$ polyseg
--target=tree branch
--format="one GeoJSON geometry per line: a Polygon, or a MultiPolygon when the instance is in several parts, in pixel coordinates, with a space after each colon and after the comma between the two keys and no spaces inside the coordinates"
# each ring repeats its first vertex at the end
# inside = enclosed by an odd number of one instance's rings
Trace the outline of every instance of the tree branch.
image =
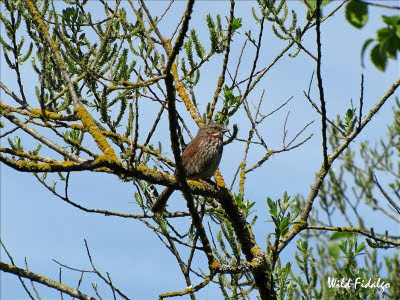
{"type": "Polygon", "coordinates": [[[345,232],[358,233],[365,236],[375,240],[381,242],[397,247],[400,247],[400,242],[397,242],[386,239],[381,238],[364,230],[360,228],[350,227],[327,226],[321,226],[307,225],[303,230],[309,229],[314,230],[330,231],[339,232],[345,232]]]}
{"type": "Polygon", "coordinates": [[[45,276],[26,270],[8,264],[0,261],[0,270],[5,271],[3,272],[14,274],[20,277],[23,277],[42,284],[54,289],[71,296],[83,300],[94,300],[96,299],[83,293],[78,290],[68,286],[60,283],[54,280],[50,279],[45,276]]]}
{"type": "MultiPolygon", "coordinates": [[[[363,129],[371,120],[372,118],[381,108],[400,85],[400,77],[392,85],[379,100],[374,106],[367,114],[362,121],[359,126],[356,126],[354,130],[346,137],[342,144],[337,147],[328,157],[328,165],[330,166],[358,135],[363,129]]],[[[324,164],[323,164],[317,175],[316,181],[315,181],[307,198],[305,207],[302,211],[301,216],[299,220],[299,224],[296,224],[283,241],[279,244],[278,253],[283,250],[290,241],[305,227],[315,199],[317,197],[323,181],[329,170],[325,168],[324,164]]]]}
{"type": "Polygon", "coordinates": [[[316,22],[317,44],[317,75],[318,87],[320,96],[321,110],[322,134],[322,146],[323,150],[324,168],[327,169],[329,168],[328,162],[327,135],[327,119],[326,104],[325,100],[322,80],[321,71],[321,59],[322,55],[321,50],[321,34],[320,30],[321,6],[321,0],[317,0],[316,15],[316,22]]]}

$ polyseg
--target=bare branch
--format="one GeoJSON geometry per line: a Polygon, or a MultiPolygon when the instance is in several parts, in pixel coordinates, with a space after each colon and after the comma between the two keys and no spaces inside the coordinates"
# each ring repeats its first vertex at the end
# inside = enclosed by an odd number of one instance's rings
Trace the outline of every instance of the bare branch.
{"type": "MultiPolygon", "coordinates": [[[[380,109],[393,94],[400,85],[400,77],[392,85],[379,100],[371,110],[367,114],[362,121],[360,125],[355,128],[345,139],[341,145],[340,145],[329,155],[328,159],[329,167],[358,135],[363,129],[371,120],[372,118],[380,109]]],[[[293,228],[289,233],[284,241],[280,243],[278,251],[282,251],[285,246],[305,227],[315,199],[318,194],[324,179],[328,172],[328,171],[323,165],[319,171],[316,180],[311,188],[310,193],[307,198],[306,205],[303,209],[300,219],[300,223],[293,228]]]]}
{"type": "Polygon", "coordinates": [[[94,300],[96,299],[85,294],[78,290],[68,286],[60,283],[54,280],[50,279],[43,275],[31,272],[32,271],[25,270],[12,265],[7,264],[3,262],[0,262],[0,270],[9,273],[14,274],[20,277],[23,277],[42,284],[79,299],[86,300],[94,300]]]}
{"type": "Polygon", "coordinates": [[[318,57],[317,62],[317,77],[319,93],[320,97],[321,109],[321,113],[322,119],[321,117],[322,127],[322,146],[323,150],[324,168],[327,169],[329,168],[328,164],[327,133],[327,118],[326,105],[323,87],[321,71],[321,59],[322,55],[321,50],[321,31],[320,33],[321,4],[322,0],[317,0],[316,15],[316,22],[317,44],[318,57]]]}
{"type": "Polygon", "coordinates": [[[374,181],[383,195],[393,207],[397,212],[400,216],[400,209],[399,205],[397,205],[391,197],[387,193],[380,184],[375,175],[374,176],[374,181]]]}
{"type": "Polygon", "coordinates": [[[365,236],[380,242],[391,245],[391,246],[400,247],[400,242],[397,242],[386,239],[381,238],[371,233],[365,231],[359,228],[352,227],[324,226],[319,226],[307,225],[303,230],[309,229],[314,230],[332,231],[337,232],[348,232],[357,233],[365,236]]]}

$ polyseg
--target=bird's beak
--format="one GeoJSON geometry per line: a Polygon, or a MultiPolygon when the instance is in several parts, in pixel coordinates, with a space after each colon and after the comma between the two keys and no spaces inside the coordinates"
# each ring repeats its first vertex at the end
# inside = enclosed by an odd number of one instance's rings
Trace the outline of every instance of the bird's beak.
{"type": "Polygon", "coordinates": [[[221,130],[223,131],[221,132],[225,133],[231,131],[229,129],[225,128],[221,130]]]}

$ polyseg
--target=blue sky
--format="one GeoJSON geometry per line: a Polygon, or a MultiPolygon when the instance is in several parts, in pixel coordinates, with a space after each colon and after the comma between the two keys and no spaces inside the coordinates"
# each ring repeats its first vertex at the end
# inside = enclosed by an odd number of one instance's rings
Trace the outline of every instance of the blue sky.
{"type": "MultiPolygon", "coordinates": [[[[59,200],[42,187],[32,175],[17,172],[1,164],[1,237],[17,264],[22,267],[26,256],[32,271],[57,279],[59,270],[53,259],[74,267],[86,269],[91,268],[85,252],[83,239],[87,239],[95,263],[100,270],[109,272],[115,284],[135,299],[155,299],[160,292],[185,289],[185,285],[175,260],[154,234],[138,221],[84,213],[59,200]]],[[[278,198],[286,191],[291,195],[308,193],[315,175],[321,164],[320,120],[303,95],[316,64],[301,52],[295,60],[286,56],[274,66],[249,97],[250,103],[255,103],[265,88],[265,98],[262,110],[265,115],[293,95],[289,105],[264,123],[260,130],[272,150],[281,147],[283,121],[289,109],[290,113],[288,126],[290,139],[309,121],[316,120],[304,136],[314,132],[313,139],[300,148],[293,151],[275,156],[256,172],[248,175],[246,198],[256,202],[256,209],[259,219],[254,229],[260,244],[265,246],[265,234],[271,232],[271,223],[265,223],[269,218],[265,197],[278,198]]],[[[375,8],[370,10],[369,21],[363,30],[354,29],[345,21],[342,10],[322,25],[323,62],[322,66],[327,107],[331,118],[350,107],[350,99],[358,103],[361,71],[365,76],[365,112],[371,107],[399,75],[399,65],[391,60],[385,73],[378,72],[368,61],[363,71],[360,66],[360,49],[366,39],[373,36],[377,28],[382,27],[381,14],[391,14],[391,11],[375,8]]],[[[76,173],[71,175],[71,198],[87,207],[107,209],[129,213],[138,209],[132,204],[134,191],[132,183],[123,183],[116,178],[102,174],[76,173]]],[[[206,65],[199,84],[195,90],[201,112],[212,97],[221,67],[221,56],[214,58],[206,65]]],[[[205,21],[205,14],[227,13],[229,1],[199,1],[195,6],[191,26],[197,29],[200,37],[208,48],[208,42],[205,21]]],[[[235,37],[231,64],[236,63],[245,33],[250,28],[255,36],[258,32],[251,17],[251,8],[257,2],[247,1],[237,1],[235,16],[243,18],[243,26],[235,37]]],[[[393,98],[382,109],[373,121],[357,139],[354,146],[360,141],[367,139],[375,143],[392,119],[391,109],[393,98]]],[[[228,183],[232,180],[237,164],[241,161],[244,145],[236,142],[226,147],[220,168],[228,183]]],[[[265,31],[265,37],[258,66],[265,67],[287,43],[276,39],[268,25],[265,31]]],[[[23,299],[27,298],[15,275],[1,273],[1,299],[23,299]]],[[[184,8],[185,1],[177,1],[161,27],[163,33],[168,36],[184,8]]],[[[34,97],[34,82],[33,73],[28,62],[22,72],[29,99],[34,97]]],[[[1,59],[1,81],[17,92],[14,74],[10,74],[2,54],[1,59]]],[[[166,116],[162,120],[165,129],[158,131],[155,139],[163,143],[165,152],[171,155],[166,116]]],[[[239,113],[230,121],[230,126],[236,122],[239,126],[239,137],[247,137],[248,127],[243,113],[239,113]]],[[[254,55],[250,49],[243,59],[239,78],[247,78],[254,55]]],[[[75,287],[79,278],[79,273],[63,271],[63,282],[75,287]]],[[[314,29],[305,36],[304,46],[316,54],[314,29]]],[[[220,293],[212,285],[200,293],[202,299],[216,299],[220,293]]],[[[304,5],[298,1],[290,1],[290,9],[294,9],[299,15],[299,23],[303,25],[304,5]]],[[[155,16],[163,11],[166,3],[161,1],[149,1],[148,6],[155,16]]],[[[383,224],[376,224],[373,213],[365,209],[366,225],[384,230],[383,224]]],[[[37,284],[43,299],[54,299],[60,295],[37,284]]],[[[178,192],[170,202],[171,208],[184,208],[184,203],[178,192]]],[[[264,155],[263,151],[255,149],[250,152],[249,166],[264,155]]],[[[87,276],[82,291],[93,294],[90,283],[99,279],[87,276]]],[[[293,246],[283,251],[283,260],[293,261],[293,246]]],[[[147,116],[140,119],[141,128],[149,128],[152,118],[147,116]]],[[[340,1],[336,1],[326,7],[325,11],[331,11],[340,1]]],[[[191,131],[196,132],[195,125],[186,114],[191,131]]],[[[10,101],[2,92],[1,101],[10,101]]],[[[143,113],[150,110],[148,106],[142,106],[143,113]]],[[[316,101],[317,92],[314,84],[313,95],[316,101]]],[[[93,12],[99,9],[93,1],[93,12]]],[[[1,146],[7,146],[7,141],[1,140],[1,146]]],[[[2,261],[8,261],[2,251],[2,261]]]]}

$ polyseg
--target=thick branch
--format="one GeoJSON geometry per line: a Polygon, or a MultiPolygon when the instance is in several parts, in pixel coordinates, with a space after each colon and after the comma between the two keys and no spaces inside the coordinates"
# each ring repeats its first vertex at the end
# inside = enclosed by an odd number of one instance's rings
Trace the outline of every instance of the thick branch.
{"type": "Polygon", "coordinates": [[[189,1],[187,7],[182,27],[174,47],[174,49],[169,52],[169,59],[167,63],[165,84],[167,90],[169,126],[170,132],[171,145],[174,157],[176,163],[177,179],[182,189],[183,194],[188,206],[189,211],[193,219],[193,222],[197,230],[208,260],[208,264],[211,274],[211,279],[215,274],[215,269],[219,266],[213,255],[211,246],[200,218],[194,205],[194,200],[186,180],[182,163],[181,155],[179,147],[178,128],[178,121],[175,101],[176,103],[174,80],[171,70],[174,61],[183,43],[184,37],[188,29],[188,26],[193,7],[194,1],[189,1]]]}
{"type": "Polygon", "coordinates": [[[165,73],[169,73],[173,63],[174,63],[175,59],[183,44],[184,40],[184,38],[188,30],[189,22],[192,13],[193,7],[195,1],[193,0],[189,0],[185,11],[181,29],[180,28],[179,34],[173,47],[172,51],[168,51],[169,54],[168,61],[165,68],[165,73]]]}

